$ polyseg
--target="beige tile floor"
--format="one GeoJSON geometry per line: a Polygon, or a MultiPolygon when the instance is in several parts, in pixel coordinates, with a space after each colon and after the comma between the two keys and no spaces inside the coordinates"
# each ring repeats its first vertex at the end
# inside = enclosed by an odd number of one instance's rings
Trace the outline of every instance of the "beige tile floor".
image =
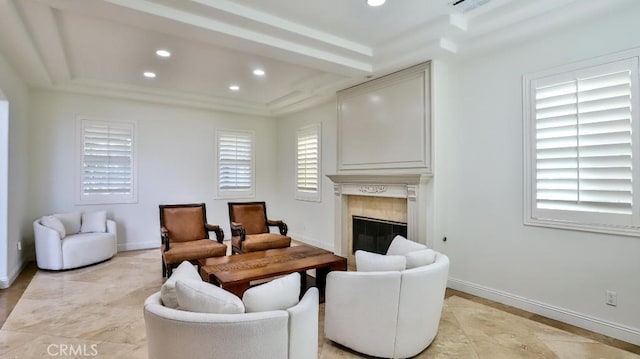
{"type": "MultiPolygon", "coordinates": [[[[0,331],[0,358],[62,357],[61,353],[64,347],[80,350],[74,357],[121,358],[146,358],[147,354],[142,305],[145,298],[159,289],[162,283],[158,250],[147,250],[119,254],[109,261],[82,269],[63,272],[51,272],[28,269],[11,290],[0,291],[0,309],[10,313],[0,331]],[[21,297],[17,294],[35,271],[33,278],[21,297]]],[[[417,358],[640,358],[638,347],[538,317],[532,314],[459,292],[449,291],[444,307],[438,336],[430,347],[417,358]]],[[[319,358],[362,358],[362,356],[327,340],[322,336],[323,304],[320,313],[319,358]]]]}

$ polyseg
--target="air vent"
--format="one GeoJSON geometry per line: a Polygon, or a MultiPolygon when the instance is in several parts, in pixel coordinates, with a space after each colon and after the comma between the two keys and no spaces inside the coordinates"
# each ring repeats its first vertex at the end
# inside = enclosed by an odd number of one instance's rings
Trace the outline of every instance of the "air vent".
{"type": "Polygon", "coordinates": [[[450,6],[463,13],[466,13],[474,10],[486,4],[492,0],[453,0],[449,2],[450,6]]]}

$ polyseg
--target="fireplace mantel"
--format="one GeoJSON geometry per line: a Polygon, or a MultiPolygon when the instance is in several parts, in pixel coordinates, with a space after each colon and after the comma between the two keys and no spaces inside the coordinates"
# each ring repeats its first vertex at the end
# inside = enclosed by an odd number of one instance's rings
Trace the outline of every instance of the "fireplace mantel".
{"type": "Polygon", "coordinates": [[[421,183],[426,183],[430,180],[432,176],[427,174],[333,174],[331,175],[326,175],[336,184],[358,184],[401,185],[401,184],[408,185],[417,185],[421,183]]]}
{"type": "Polygon", "coordinates": [[[407,237],[418,242],[420,238],[420,219],[424,217],[424,213],[420,213],[420,186],[430,181],[432,176],[428,174],[333,174],[328,176],[334,183],[335,207],[335,239],[334,250],[338,255],[347,256],[348,252],[347,234],[347,226],[344,222],[351,219],[346,218],[347,209],[347,196],[367,196],[380,197],[407,198],[407,237]]]}

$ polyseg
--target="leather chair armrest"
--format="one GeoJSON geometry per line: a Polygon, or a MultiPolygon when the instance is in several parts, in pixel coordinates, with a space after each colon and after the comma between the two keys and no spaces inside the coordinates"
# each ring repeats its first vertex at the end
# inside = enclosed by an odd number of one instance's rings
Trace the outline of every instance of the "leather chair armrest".
{"type": "Polygon", "coordinates": [[[216,236],[216,240],[220,243],[222,243],[224,238],[224,233],[220,226],[216,225],[212,225],[207,223],[205,223],[205,228],[207,231],[211,231],[215,232],[216,236]]]}
{"type": "Polygon", "coordinates": [[[288,231],[288,227],[287,226],[282,220],[269,220],[268,218],[267,222],[268,226],[277,226],[279,229],[281,235],[286,235],[288,231]]]}
{"type": "Polygon", "coordinates": [[[246,239],[246,232],[244,227],[242,223],[236,222],[232,222],[231,221],[230,226],[232,233],[232,235],[239,235],[242,242],[246,239]]]}
{"type": "Polygon", "coordinates": [[[170,242],[169,236],[169,232],[163,225],[161,228],[161,236],[163,244],[165,247],[165,251],[167,251],[170,249],[169,240],[170,242]]]}

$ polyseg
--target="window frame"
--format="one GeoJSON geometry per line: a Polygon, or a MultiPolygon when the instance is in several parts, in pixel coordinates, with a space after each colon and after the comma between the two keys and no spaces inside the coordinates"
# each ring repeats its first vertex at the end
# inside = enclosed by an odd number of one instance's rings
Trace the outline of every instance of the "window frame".
{"type": "Polygon", "coordinates": [[[321,187],[322,189],[322,127],[320,122],[315,124],[312,124],[301,127],[296,130],[295,143],[294,174],[295,199],[303,201],[321,202],[322,194],[321,187]],[[318,170],[317,175],[317,187],[316,191],[300,191],[298,187],[298,179],[299,165],[298,161],[299,141],[301,136],[309,134],[314,132],[317,136],[317,166],[318,170]]]}
{"type": "Polygon", "coordinates": [[[255,135],[254,131],[244,130],[218,130],[216,133],[216,187],[217,197],[221,199],[230,199],[255,198],[255,189],[256,185],[255,180],[255,174],[256,170],[255,159],[256,150],[255,135]],[[230,190],[221,189],[220,184],[220,140],[223,135],[232,136],[248,136],[251,143],[251,174],[250,178],[251,184],[250,189],[246,190],[230,190]]]}
{"type": "Polygon", "coordinates": [[[138,203],[137,159],[137,125],[136,121],[128,120],[112,120],[87,116],[78,116],[76,124],[77,129],[76,142],[77,159],[76,162],[76,205],[115,204],[127,204],[138,203]],[[88,195],[84,193],[84,158],[85,154],[84,147],[84,138],[85,128],[92,125],[105,126],[112,128],[126,128],[131,130],[131,192],[126,195],[113,194],[101,195],[88,195]]]}
{"type": "Polygon", "coordinates": [[[633,236],[640,236],[640,140],[637,136],[640,132],[639,102],[640,84],[640,48],[599,57],[529,74],[523,75],[523,148],[524,160],[523,167],[524,191],[524,207],[523,216],[525,225],[622,235],[633,236]],[[632,201],[631,214],[616,214],[593,212],[567,211],[537,208],[536,180],[537,176],[535,98],[534,82],[554,77],[558,79],[555,83],[560,83],[562,78],[572,74],[593,71],[611,66],[617,66],[624,62],[628,62],[631,73],[631,105],[632,157],[631,161],[632,171],[632,201]]]}

